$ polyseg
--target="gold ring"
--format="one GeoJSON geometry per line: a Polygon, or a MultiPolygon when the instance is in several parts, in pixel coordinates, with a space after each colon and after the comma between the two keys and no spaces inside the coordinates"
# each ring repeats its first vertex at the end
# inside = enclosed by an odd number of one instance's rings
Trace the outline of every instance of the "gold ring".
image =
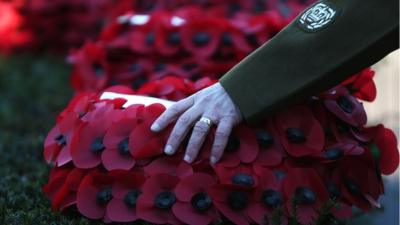
{"type": "Polygon", "coordinates": [[[206,117],[201,117],[199,121],[206,123],[209,127],[211,127],[213,123],[212,123],[211,119],[210,119],[206,117]]]}

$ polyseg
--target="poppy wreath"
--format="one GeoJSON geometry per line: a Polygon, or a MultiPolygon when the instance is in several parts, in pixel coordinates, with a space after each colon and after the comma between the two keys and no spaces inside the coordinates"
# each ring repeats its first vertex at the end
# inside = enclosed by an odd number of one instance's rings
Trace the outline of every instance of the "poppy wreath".
{"type": "Polygon", "coordinates": [[[290,15],[297,13],[312,1],[296,0],[285,1],[285,3],[275,0],[270,1],[262,0],[208,0],[204,1],[190,0],[159,1],[151,0],[146,1],[138,0],[122,0],[118,1],[108,0],[34,0],[27,1],[15,0],[0,0],[0,12],[1,17],[0,30],[1,43],[0,50],[1,53],[9,53],[21,51],[48,51],[60,53],[66,53],[72,47],[77,47],[82,45],[85,40],[96,38],[103,27],[111,21],[123,14],[130,11],[138,13],[152,13],[161,10],[177,10],[183,7],[199,7],[204,10],[211,11],[217,14],[223,13],[227,15],[231,15],[244,12],[254,14],[259,14],[268,9],[275,8],[280,8],[283,13],[290,15]]]}
{"type": "Polygon", "coordinates": [[[200,1],[158,1],[156,5],[149,1],[144,1],[134,9],[124,6],[113,12],[111,18],[103,28],[97,39],[86,42],[81,48],[71,51],[67,61],[73,66],[72,85],[76,91],[100,91],[112,85],[127,85],[136,90],[146,82],[160,79],[166,76],[172,76],[196,80],[205,77],[213,79],[218,79],[236,64],[258,47],[270,39],[294,18],[306,6],[305,2],[292,0],[284,3],[277,1],[200,1]]]}
{"type": "MultiPolygon", "coordinates": [[[[53,210],[58,211],[74,208],[85,217],[106,222],[130,222],[139,220],[157,224],[187,224],[204,225],[229,221],[235,224],[287,224],[293,221],[303,224],[314,224],[328,218],[346,218],[352,216],[352,207],[357,207],[367,212],[380,205],[378,199],[384,192],[382,176],[393,173],[398,168],[399,156],[396,137],[393,132],[381,124],[366,128],[366,114],[360,99],[374,97],[375,91],[370,70],[358,73],[342,84],[291,107],[277,113],[253,128],[242,123],[233,130],[221,161],[211,166],[209,162],[214,129],[210,132],[196,160],[191,165],[182,160],[185,145],[173,156],[163,155],[163,147],[171,130],[171,126],[161,133],[152,133],[149,126],[165,110],[165,106],[158,103],[147,105],[139,102],[127,106],[125,98],[101,99],[102,93],[80,93],[74,97],[64,111],[58,116],[56,126],[49,132],[44,145],[44,158],[52,167],[48,182],[42,189],[51,201],[53,210]]],[[[137,94],[177,101],[215,82],[207,78],[194,82],[184,78],[167,77],[147,83],[136,91],[126,86],[113,86],[104,91],[125,94],[137,94]]]]}

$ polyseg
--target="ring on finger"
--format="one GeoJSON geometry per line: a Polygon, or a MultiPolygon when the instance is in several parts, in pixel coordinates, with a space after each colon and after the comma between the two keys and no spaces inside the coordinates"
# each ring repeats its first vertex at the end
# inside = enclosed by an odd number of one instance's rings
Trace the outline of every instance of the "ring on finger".
{"type": "Polygon", "coordinates": [[[213,124],[213,123],[211,119],[207,117],[203,117],[205,116],[201,117],[199,121],[202,122],[203,122],[209,126],[210,128],[213,124]]]}

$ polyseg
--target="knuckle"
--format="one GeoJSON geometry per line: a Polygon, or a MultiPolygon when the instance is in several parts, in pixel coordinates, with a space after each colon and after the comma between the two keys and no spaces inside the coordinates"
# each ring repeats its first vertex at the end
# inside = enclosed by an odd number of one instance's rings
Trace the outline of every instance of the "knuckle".
{"type": "Polygon", "coordinates": [[[180,109],[178,105],[175,104],[173,105],[169,108],[168,107],[168,112],[171,116],[172,115],[179,113],[180,109]]]}
{"type": "Polygon", "coordinates": [[[223,130],[219,130],[218,132],[217,130],[215,134],[216,138],[223,139],[227,138],[229,137],[229,133],[228,132],[223,130]]]}
{"type": "Polygon", "coordinates": [[[171,144],[177,143],[182,137],[182,133],[180,131],[176,131],[178,132],[175,132],[170,135],[169,142],[171,144]]]}
{"type": "Polygon", "coordinates": [[[218,153],[220,151],[225,147],[224,143],[220,142],[215,142],[213,145],[214,153],[218,153]]]}
{"type": "Polygon", "coordinates": [[[201,134],[204,134],[208,132],[208,125],[207,125],[202,122],[197,122],[194,127],[194,132],[201,134]]]}
{"type": "Polygon", "coordinates": [[[191,119],[190,115],[189,115],[183,114],[185,115],[180,116],[178,120],[178,123],[183,124],[187,124],[189,123],[191,119]]]}

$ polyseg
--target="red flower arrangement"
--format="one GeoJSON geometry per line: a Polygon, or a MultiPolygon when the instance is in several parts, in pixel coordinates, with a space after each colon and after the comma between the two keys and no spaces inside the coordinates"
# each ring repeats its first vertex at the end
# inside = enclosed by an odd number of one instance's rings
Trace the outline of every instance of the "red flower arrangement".
{"type": "Polygon", "coordinates": [[[135,89],[139,88],[147,81],[157,80],[166,76],[175,76],[195,80],[206,77],[217,79],[252,51],[272,37],[287,24],[305,5],[297,3],[293,0],[288,2],[285,8],[282,3],[272,1],[268,4],[262,1],[256,1],[252,3],[244,1],[231,2],[227,1],[207,1],[203,4],[196,2],[188,2],[150,3],[152,10],[143,10],[143,4],[129,9],[124,1],[120,2],[119,14],[111,13],[115,16],[103,29],[98,40],[93,43],[87,43],[81,48],[71,54],[70,58],[74,68],[72,84],[77,91],[100,91],[109,86],[117,84],[132,85],[135,89]],[[100,46],[101,50],[99,57],[106,56],[94,66],[92,62],[85,59],[91,59],[91,54],[88,50],[92,45],[100,46]],[[95,68],[99,68],[101,73],[96,75],[95,68]],[[171,11],[173,5],[177,6],[171,11]]]}
{"type": "MultiPolygon", "coordinates": [[[[162,150],[170,129],[158,135],[150,131],[150,125],[166,108],[160,103],[145,105],[140,102],[127,104],[125,99],[102,99],[99,94],[81,94],[74,98],[58,118],[57,123],[46,139],[44,152],[48,163],[55,162],[48,184],[44,185],[44,190],[51,200],[53,211],[76,206],[81,214],[92,219],[102,219],[106,222],[128,222],[143,220],[154,223],[188,224],[206,224],[228,220],[236,224],[272,222],[275,210],[281,210],[281,223],[286,224],[295,218],[301,223],[308,224],[318,219],[320,211],[330,198],[341,207],[328,209],[328,213],[339,218],[350,217],[352,205],[367,210],[379,206],[378,197],[383,194],[382,174],[389,174],[395,171],[399,163],[397,141],[392,131],[380,125],[367,128],[361,123],[355,127],[351,124],[366,115],[362,107],[358,113],[345,117],[334,110],[343,109],[339,105],[333,110],[327,101],[335,100],[340,96],[354,97],[341,85],[332,90],[312,98],[308,101],[277,113],[264,123],[252,128],[242,123],[234,129],[222,159],[215,165],[210,165],[208,161],[212,141],[210,135],[197,159],[191,164],[182,161],[182,151],[173,156],[164,155],[162,150]],[[62,150],[70,154],[69,160],[60,160],[62,150]],[[66,145],[60,145],[60,134],[65,135],[66,145]]],[[[146,84],[140,92],[159,97],[178,100],[214,82],[208,78],[193,82],[180,78],[167,78],[146,84]]],[[[134,93],[129,87],[117,86],[107,90],[123,93],[134,93]]]]}
{"type": "MultiPolygon", "coordinates": [[[[125,98],[103,99],[101,92],[113,92],[131,95],[135,94],[175,101],[182,99],[216,82],[218,78],[257,47],[272,37],[300,12],[306,1],[245,1],[135,1],[125,0],[113,5],[106,1],[94,4],[91,12],[97,12],[99,4],[105,6],[107,22],[98,39],[72,51],[67,60],[73,65],[71,83],[78,93],[57,118],[57,123],[49,133],[44,144],[44,159],[54,166],[43,190],[51,201],[53,210],[62,210],[75,206],[81,214],[91,219],[101,219],[105,222],[131,222],[139,220],[161,224],[196,224],[201,225],[229,221],[235,224],[264,224],[276,219],[275,212],[280,211],[280,224],[287,224],[295,219],[304,224],[313,223],[321,214],[320,210],[329,201],[335,201],[340,207],[327,209],[327,213],[339,218],[351,217],[351,207],[356,206],[366,211],[379,206],[378,197],[384,193],[381,175],[393,173],[399,165],[397,141],[392,131],[382,126],[365,127],[367,116],[360,100],[374,101],[376,93],[372,70],[366,69],[334,88],[277,113],[254,128],[242,123],[233,130],[221,161],[215,165],[209,165],[213,128],[196,160],[191,165],[181,160],[184,146],[173,156],[164,156],[163,149],[171,128],[159,133],[152,133],[149,126],[167,107],[159,103],[129,102],[125,98]]],[[[34,1],[39,12],[55,9],[34,1]]],[[[67,20],[75,21],[84,18],[71,12],[67,20]]],[[[72,43],[79,39],[66,35],[65,42],[72,43]]],[[[79,29],[93,22],[89,18],[79,29]]],[[[69,10],[74,11],[74,7],[68,6],[69,10]]]]}

